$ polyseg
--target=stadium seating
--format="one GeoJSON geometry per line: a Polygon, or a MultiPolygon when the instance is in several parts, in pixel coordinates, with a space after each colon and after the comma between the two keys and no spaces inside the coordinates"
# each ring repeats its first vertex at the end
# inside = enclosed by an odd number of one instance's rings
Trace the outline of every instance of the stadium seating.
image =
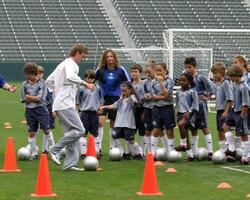
{"type": "MultiPolygon", "coordinates": [[[[124,47],[116,32],[99,0],[39,0],[35,1],[31,0],[12,0],[10,1],[1,1],[0,6],[0,19],[1,23],[0,38],[0,62],[25,62],[29,61],[42,62],[57,61],[67,56],[68,50],[72,43],[83,42],[90,48],[89,61],[95,62],[99,57],[103,50],[107,48],[120,48],[124,47]]],[[[223,0],[219,4],[217,0],[189,0],[185,1],[179,0],[111,0],[118,13],[125,25],[131,37],[138,48],[153,46],[162,46],[163,41],[162,36],[163,30],[169,28],[207,28],[250,29],[250,25],[249,21],[250,15],[248,9],[242,0],[223,0]]],[[[235,46],[240,50],[248,41],[235,41],[235,46]]],[[[220,46],[220,35],[209,41],[215,45],[220,46]]],[[[234,40],[233,36],[228,35],[228,39],[234,40]]],[[[128,55],[122,54],[121,55],[128,59],[128,55]]],[[[184,44],[178,44],[183,47],[189,43],[184,44]]],[[[229,56],[225,51],[225,56],[229,56]]]]}

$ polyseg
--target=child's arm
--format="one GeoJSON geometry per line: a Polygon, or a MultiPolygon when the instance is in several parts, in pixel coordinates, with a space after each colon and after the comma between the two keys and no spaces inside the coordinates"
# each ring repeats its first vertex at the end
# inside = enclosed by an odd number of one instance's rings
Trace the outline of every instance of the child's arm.
{"type": "Polygon", "coordinates": [[[232,107],[233,103],[234,102],[230,100],[228,101],[227,102],[224,112],[222,114],[222,118],[225,119],[228,115],[229,112],[232,107]]]}
{"type": "Polygon", "coordinates": [[[138,103],[138,100],[135,95],[131,95],[131,97],[130,97],[132,101],[136,104],[138,103]]]}
{"type": "Polygon", "coordinates": [[[244,118],[247,114],[248,110],[248,106],[244,106],[243,105],[242,110],[240,114],[241,118],[244,118]]]}
{"type": "Polygon", "coordinates": [[[28,102],[33,102],[37,103],[41,102],[41,97],[39,96],[33,96],[26,94],[25,97],[25,101],[28,102]]]}
{"type": "Polygon", "coordinates": [[[100,110],[108,109],[109,110],[114,109],[114,107],[112,103],[111,105],[107,105],[103,106],[100,107],[100,110]]]}

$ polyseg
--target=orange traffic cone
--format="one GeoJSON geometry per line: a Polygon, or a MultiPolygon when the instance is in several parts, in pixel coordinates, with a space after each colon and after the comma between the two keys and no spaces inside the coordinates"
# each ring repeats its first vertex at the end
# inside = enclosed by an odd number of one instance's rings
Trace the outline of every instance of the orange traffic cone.
{"type": "Polygon", "coordinates": [[[97,157],[95,146],[94,138],[91,134],[88,139],[88,144],[87,148],[86,157],[88,156],[92,156],[97,157]]]}
{"type": "Polygon", "coordinates": [[[54,197],[58,195],[54,193],[52,193],[52,189],[51,184],[49,170],[47,156],[47,154],[41,154],[40,162],[39,167],[37,182],[36,188],[36,192],[31,194],[32,197],[54,197]]]}
{"type": "Polygon", "coordinates": [[[222,189],[226,189],[231,188],[231,185],[230,184],[226,182],[223,182],[221,183],[216,187],[222,189]]]}
{"type": "Polygon", "coordinates": [[[6,148],[5,154],[4,165],[3,169],[0,169],[0,172],[19,172],[22,170],[18,169],[17,170],[16,157],[14,147],[14,142],[12,137],[8,137],[7,139],[6,148]]]}
{"type": "Polygon", "coordinates": [[[157,196],[162,195],[164,194],[158,191],[158,187],[156,173],[154,163],[154,159],[152,153],[148,153],[145,166],[144,172],[144,176],[143,181],[142,188],[141,192],[137,192],[137,195],[143,196],[146,195],[150,195],[152,196],[159,195],[157,196]]]}

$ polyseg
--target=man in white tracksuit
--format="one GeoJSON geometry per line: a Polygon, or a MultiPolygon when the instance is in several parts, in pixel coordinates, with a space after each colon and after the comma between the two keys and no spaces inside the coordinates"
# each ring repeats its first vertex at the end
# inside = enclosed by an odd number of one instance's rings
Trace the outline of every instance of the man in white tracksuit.
{"type": "Polygon", "coordinates": [[[79,116],[75,108],[76,104],[75,100],[76,96],[77,89],[77,85],[83,85],[90,89],[94,88],[94,84],[89,84],[84,81],[78,76],[79,68],[78,64],[85,59],[88,53],[87,49],[84,45],[80,44],[75,44],[71,49],[69,53],[69,57],[59,64],[46,80],[45,83],[49,90],[54,92],[53,112],[55,112],[59,119],[62,129],[64,136],[54,145],[50,147],[49,152],[52,159],[57,165],[61,165],[59,158],[59,153],[62,148],[66,147],[66,157],[64,163],[63,170],[72,170],[79,171],[84,170],[77,167],[79,159],[79,145],[78,140],[85,134],[85,130],[83,126],[79,116]]]}

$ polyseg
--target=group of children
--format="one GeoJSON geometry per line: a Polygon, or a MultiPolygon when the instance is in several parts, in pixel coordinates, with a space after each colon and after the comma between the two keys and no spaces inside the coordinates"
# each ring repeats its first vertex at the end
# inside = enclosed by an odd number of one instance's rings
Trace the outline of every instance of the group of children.
{"type": "MultiPolygon", "coordinates": [[[[124,159],[144,159],[146,152],[155,153],[160,139],[167,152],[174,150],[187,152],[187,161],[194,161],[198,146],[198,128],[203,131],[206,145],[208,152],[208,160],[212,159],[213,151],[212,136],[208,127],[208,116],[207,101],[212,99],[214,93],[216,101],[216,107],[217,113],[216,118],[219,142],[220,149],[225,152],[229,161],[235,161],[236,152],[236,148],[242,148],[243,152],[240,164],[248,164],[250,148],[248,140],[250,132],[250,100],[249,91],[250,77],[247,71],[247,61],[244,56],[239,55],[234,58],[234,64],[226,70],[224,63],[215,63],[211,69],[212,70],[214,82],[198,72],[196,59],[192,57],[185,58],[184,65],[185,69],[179,78],[180,89],[176,93],[176,98],[173,98],[174,82],[168,75],[168,69],[165,63],[158,63],[150,62],[145,65],[144,70],[140,64],[133,65],[130,70],[132,81],[126,81],[121,86],[121,95],[119,100],[112,104],[103,106],[103,98],[101,89],[98,85],[92,90],[82,86],[78,89],[78,93],[76,97],[76,107],[79,111],[80,116],[87,133],[91,133],[94,137],[97,151],[101,153],[102,145],[102,138],[98,137],[98,115],[107,109],[116,109],[117,111],[112,137],[116,140],[120,138],[125,138],[125,150],[120,147],[124,159]],[[175,141],[174,129],[177,124],[180,134],[180,144],[174,148],[175,141]],[[139,145],[135,140],[135,133],[139,132],[140,140],[139,145]],[[231,130],[235,126],[236,136],[236,142],[231,130]],[[142,80],[142,73],[145,72],[146,78],[142,80]],[[192,137],[189,139],[188,131],[191,131],[192,137]]],[[[37,159],[36,140],[36,134],[39,127],[44,131],[43,142],[43,151],[47,153],[48,147],[54,144],[53,135],[51,131],[52,126],[50,122],[54,117],[48,107],[51,104],[52,96],[44,85],[42,77],[43,72],[39,74],[40,67],[35,64],[27,64],[24,68],[24,73],[27,80],[23,84],[21,92],[21,100],[25,103],[26,107],[25,115],[29,129],[29,143],[31,147],[32,159],[37,159]]],[[[88,83],[94,83],[95,79],[95,70],[87,70],[85,73],[85,81],[88,83]]],[[[86,136],[79,139],[80,154],[84,159],[86,152],[86,136]]]]}

